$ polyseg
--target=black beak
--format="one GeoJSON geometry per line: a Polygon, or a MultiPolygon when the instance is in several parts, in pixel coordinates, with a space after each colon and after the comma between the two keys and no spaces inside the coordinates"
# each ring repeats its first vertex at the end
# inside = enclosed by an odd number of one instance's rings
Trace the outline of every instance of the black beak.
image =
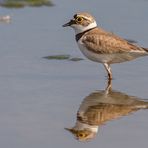
{"type": "Polygon", "coordinates": [[[72,26],[70,25],[75,24],[75,20],[70,20],[69,22],[63,25],[63,27],[72,26]]]}

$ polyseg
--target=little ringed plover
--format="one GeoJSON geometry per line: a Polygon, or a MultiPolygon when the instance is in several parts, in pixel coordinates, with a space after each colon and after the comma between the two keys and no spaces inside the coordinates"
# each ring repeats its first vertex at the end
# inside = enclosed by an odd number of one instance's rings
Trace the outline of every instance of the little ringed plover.
{"type": "Polygon", "coordinates": [[[67,23],[63,25],[63,27],[67,27],[68,26],[72,27],[75,31],[75,38],[78,45],[82,53],[89,59],[93,61],[98,62],[103,64],[108,74],[108,79],[111,80],[112,78],[112,74],[110,64],[117,63],[119,63],[132,60],[139,57],[148,55],[148,48],[144,48],[131,43],[126,40],[121,38],[114,34],[106,31],[103,29],[99,27],[97,27],[97,24],[93,16],[92,16],[88,13],[83,12],[81,13],[76,13],[71,20],[67,23]]]}

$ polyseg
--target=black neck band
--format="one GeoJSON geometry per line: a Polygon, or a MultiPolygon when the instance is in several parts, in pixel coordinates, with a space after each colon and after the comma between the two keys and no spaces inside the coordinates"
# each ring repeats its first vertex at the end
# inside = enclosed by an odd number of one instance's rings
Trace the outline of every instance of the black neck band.
{"type": "Polygon", "coordinates": [[[76,34],[75,38],[78,43],[78,41],[86,32],[87,32],[91,30],[97,28],[95,27],[90,29],[89,29],[81,33],[76,34]]]}

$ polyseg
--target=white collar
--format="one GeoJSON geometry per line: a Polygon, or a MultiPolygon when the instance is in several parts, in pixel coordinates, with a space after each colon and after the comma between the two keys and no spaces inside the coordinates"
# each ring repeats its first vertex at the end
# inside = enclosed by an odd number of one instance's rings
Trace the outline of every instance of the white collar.
{"type": "Polygon", "coordinates": [[[79,121],[77,121],[76,124],[75,129],[81,130],[86,129],[88,129],[93,132],[97,133],[98,131],[99,126],[95,125],[91,125],[83,123],[79,121]]]}
{"type": "Polygon", "coordinates": [[[70,27],[74,28],[76,34],[78,34],[93,28],[97,27],[97,24],[95,20],[94,22],[85,27],[77,24],[70,27]],[[76,27],[76,25],[77,25],[77,26],[76,27]]]}

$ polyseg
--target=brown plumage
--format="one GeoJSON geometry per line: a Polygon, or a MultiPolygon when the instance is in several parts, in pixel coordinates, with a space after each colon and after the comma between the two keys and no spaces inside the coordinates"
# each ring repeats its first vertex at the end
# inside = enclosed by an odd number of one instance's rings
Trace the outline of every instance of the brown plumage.
{"type": "Polygon", "coordinates": [[[117,53],[134,52],[141,52],[145,53],[146,51],[145,49],[136,45],[130,43],[124,39],[121,38],[113,34],[102,30],[103,29],[96,28],[92,30],[89,30],[91,31],[85,33],[85,34],[82,38],[82,42],[83,42],[87,49],[93,52],[101,54],[112,54],[117,53]]]}

